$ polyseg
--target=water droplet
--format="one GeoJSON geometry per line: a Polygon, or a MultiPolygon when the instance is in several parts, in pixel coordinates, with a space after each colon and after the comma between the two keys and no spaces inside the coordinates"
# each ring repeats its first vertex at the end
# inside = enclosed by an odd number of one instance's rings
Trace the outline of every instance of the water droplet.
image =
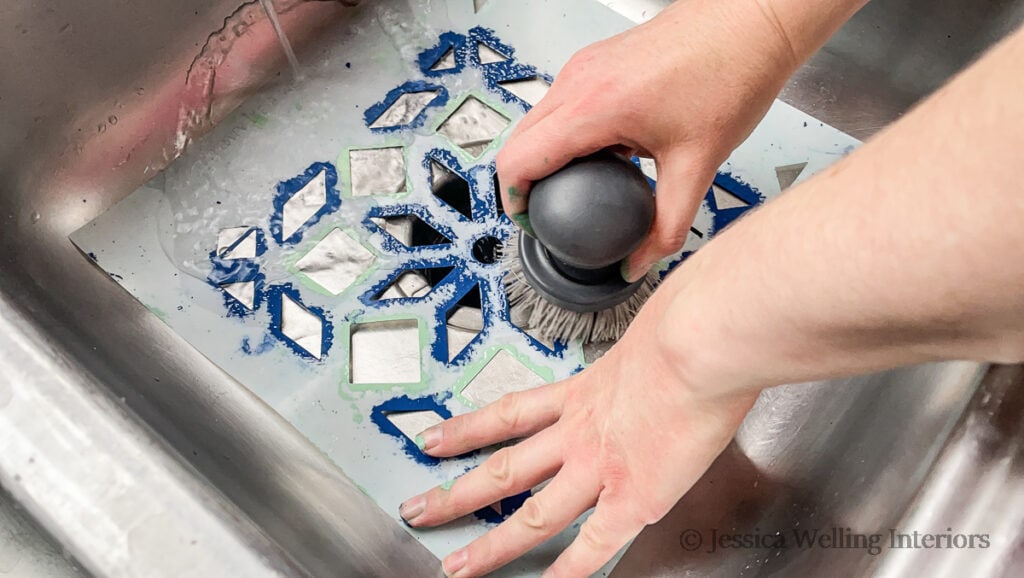
{"type": "Polygon", "coordinates": [[[41,219],[41,216],[39,212],[33,211],[30,216],[30,220],[32,224],[38,223],[41,219]]]}
{"type": "Polygon", "coordinates": [[[104,123],[99,123],[97,127],[97,133],[101,133],[105,132],[106,128],[106,124],[104,123]]]}
{"type": "Polygon", "coordinates": [[[112,115],[108,117],[108,123],[111,125],[116,125],[118,121],[118,117],[116,115],[112,115]]]}

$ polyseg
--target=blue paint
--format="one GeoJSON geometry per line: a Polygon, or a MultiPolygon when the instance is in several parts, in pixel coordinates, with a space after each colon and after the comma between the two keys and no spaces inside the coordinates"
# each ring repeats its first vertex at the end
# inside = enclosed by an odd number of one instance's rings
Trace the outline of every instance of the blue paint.
{"type": "Polygon", "coordinates": [[[456,366],[465,364],[468,360],[470,351],[485,337],[493,323],[487,314],[482,315],[483,325],[481,332],[454,357],[449,361],[449,349],[447,325],[448,314],[458,306],[458,302],[479,287],[482,311],[487,309],[485,302],[488,296],[482,287],[482,281],[464,270],[456,270],[448,278],[449,282],[455,287],[454,295],[443,303],[435,310],[433,327],[435,328],[435,335],[431,345],[431,356],[442,365],[456,366]]]}
{"type": "Polygon", "coordinates": [[[447,247],[447,244],[438,244],[415,247],[409,247],[398,240],[377,224],[372,221],[373,218],[388,218],[410,216],[415,216],[439,233],[454,243],[457,238],[453,230],[449,227],[437,221],[425,206],[413,204],[398,204],[373,207],[367,212],[367,216],[361,223],[371,232],[381,233],[382,238],[380,244],[382,250],[396,254],[421,253],[447,247]]]}
{"type": "Polygon", "coordinates": [[[705,198],[713,214],[713,222],[712,227],[708,234],[713,235],[723,230],[730,224],[751,209],[764,202],[765,197],[750,184],[729,173],[721,172],[715,176],[714,184],[743,201],[748,206],[725,209],[719,209],[712,189],[709,190],[705,198]]]}
{"type": "Polygon", "coordinates": [[[86,254],[93,262],[97,262],[98,264],[98,259],[95,253],[94,252],[90,252],[86,254]]]}
{"type": "Polygon", "coordinates": [[[367,108],[364,114],[364,122],[368,128],[391,106],[404,94],[423,92],[436,92],[437,94],[417,116],[407,124],[380,128],[372,128],[369,130],[380,133],[387,133],[417,128],[423,125],[430,109],[434,107],[442,107],[447,104],[449,97],[447,89],[443,86],[432,84],[422,81],[410,81],[390,91],[383,100],[367,108]]]}
{"type": "Polygon", "coordinates": [[[419,302],[430,298],[434,290],[446,285],[461,268],[462,264],[456,255],[447,254],[441,257],[430,259],[414,259],[405,262],[383,280],[376,284],[360,296],[359,300],[366,306],[377,309],[399,305],[406,305],[419,302]],[[380,296],[390,288],[403,274],[419,270],[451,268],[451,272],[438,282],[430,292],[423,296],[392,299],[381,301],[380,296]]]}
{"type": "Polygon", "coordinates": [[[258,272],[250,278],[240,282],[246,282],[250,281],[254,283],[254,296],[253,307],[251,310],[233,297],[221,287],[224,304],[228,312],[229,317],[235,317],[242,318],[254,315],[255,311],[259,310],[263,302],[264,292],[265,276],[258,272]]]}
{"type": "Polygon", "coordinates": [[[301,298],[299,291],[289,284],[271,286],[267,291],[267,307],[271,317],[270,333],[296,354],[305,359],[313,361],[321,361],[326,359],[333,342],[333,332],[334,328],[326,312],[322,309],[304,304],[301,298]],[[319,360],[285,335],[282,330],[282,304],[285,297],[290,298],[311,313],[319,317],[322,323],[321,342],[321,356],[319,360]]]}
{"type": "MultiPolygon", "coordinates": [[[[495,170],[494,164],[476,166],[466,169],[455,154],[448,150],[438,148],[430,151],[423,160],[422,164],[430,178],[430,189],[434,189],[431,167],[431,163],[435,162],[444,167],[465,181],[469,185],[471,202],[471,217],[473,221],[482,222],[490,216],[497,216],[497,206],[493,181],[495,170]],[[483,182],[483,189],[479,187],[483,182]]],[[[462,222],[466,220],[465,216],[453,209],[451,214],[462,222]]]]}
{"type": "Polygon", "coordinates": [[[337,170],[332,163],[316,162],[295,178],[279,183],[276,188],[276,193],[273,201],[274,211],[270,223],[270,229],[273,236],[278,245],[288,244],[293,245],[301,241],[305,232],[325,216],[339,210],[342,201],[340,193],[337,188],[339,180],[337,170]],[[301,227],[287,239],[283,239],[283,212],[285,204],[298,192],[322,172],[325,172],[326,190],[326,203],[301,227]]]}
{"type": "Polygon", "coordinates": [[[505,498],[500,501],[500,506],[503,513],[500,514],[489,506],[474,512],[474,516],[483,521],[490,524],[499,524],[505,521],[527,501],[532,495],[532,491],[529,490],[520,494],[505,498]]]}
{"type": "Polygon", "coordinates": [[[272,350],[275,343],[274,338],[268,334],[264,334],[260,342],[255,344],[253,342],[248,336],[243,338],[241,346],[241,350],[245,355],[255,356],[262,355],[272,350]]]}
{"type": "Polygon", "coordinates": [[[264,233],[259,227],[252,227],[247,231],[241,235],[230,245],[222,250],[218,257],[229,254],[236,249],[252,235],[255,235],[256,247],[256,258],[261,256],[267,251],[267,246],[264,233]]]}
{"type": "Polygon", "coordinates": [[[428,77],[437,77],[459,73],[465,68],[469,52],[466,36],[449,31],[440,35],[438,44],[422,52],[418,57],[418,64],[422,73],[428,77]],[[435,71],[430,69],[435,65],[447,54],[450,49],[453,53],[455,67],[448,69],[435,71]]]}
{"type": "Polygon", "coordinates": [[[446,420],[451,418],[452,414],[443,403],[450,395],[444,396],[433,396],[414,399],[407,396],[394,398],[374,407],[371,412],[370,419],[382,433],[396,438],[403,443],[403,450],[409,457],[422,464],[434,467],[440,463],[440,459],[427,455],[420,450],[413,440],[407,437],[387,418],[388,414],[427,411],[433,411],[446,420]]]}
{"type": "MultiPolygon", "coordinates": [[[[482,27],[475,27],[469,31],[469,36],[471,40],[484,44],[507,58],[505,62],[514,61],[515,49],[501,41],[493,30],[482,27]]],[[[488,67],[497,66],[502,63],[482,64],[479,57],[479,52],[476,48],[476,43],[470,43],[472,48],[471,52],[470,61],[474,66],[481,67],[488,67]]]]}

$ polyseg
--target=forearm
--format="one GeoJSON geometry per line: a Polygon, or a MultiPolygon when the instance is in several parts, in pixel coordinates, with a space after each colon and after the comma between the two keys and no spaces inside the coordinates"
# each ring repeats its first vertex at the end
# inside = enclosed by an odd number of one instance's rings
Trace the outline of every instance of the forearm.
{"type": "Polygon", "coordinates": [[[669,357],[688,375],[687,381],[717,380],[696,387],[753,388],[872,371],[907,364],[952,358],[1000,361],[1024,360],[1024,187],[1019,176],[1024,146],[1024,32],[1019,31],[949,85],[848,158],[737,223],[702,249],[668,279],[651,304],[651,314],[662,316],[658,339],[669,357]]]}
{"type": "Polygon", "coordinates": [[[867,0],[678,0],[660,15],[658,19],[697,19],[707,24],[704,28],[707,34],[723,38],[742,38],[743,42],[736,43],[738,49],[747,53],[729,55],[743,61],[722,62],[723,66],[742,66],[752,60],[764,69],[765,78],[781,84],[805,61],[815,52],[854,14],[869,1],[867,0]]]}

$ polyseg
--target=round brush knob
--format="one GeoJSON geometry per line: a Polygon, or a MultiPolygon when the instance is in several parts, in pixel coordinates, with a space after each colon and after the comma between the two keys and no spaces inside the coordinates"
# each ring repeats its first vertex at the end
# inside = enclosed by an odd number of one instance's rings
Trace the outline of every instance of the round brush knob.
{"type": "Polygon", "coordinates": [[[605,151],[572,162],[562,169],[535,183],[531,189],[528,204],[530,222],[537,239],[557,262],[563,273],[582,280],[590,276],[590,272],[616,267],[640,245],[650,230],[655,212],[655,200],[647,179],[636,165],[620,155],[605,151]]]}
{"type": "Polygon", "coordinates": [[[576,160],[551,176],[534,183],[528,203],[530,222],[536,238],[520,234],[518,252],[521,269],[529,286],[548,302],[577,313],[593,313],[612,308],[630,299],[644,283],[643,279],[634,283],[625,282],[620,273],[620,262],[634,251],[648,234],[654,218],[655,204],[651,188],[640,169],[621,156],[606,151],[576,160]]]}

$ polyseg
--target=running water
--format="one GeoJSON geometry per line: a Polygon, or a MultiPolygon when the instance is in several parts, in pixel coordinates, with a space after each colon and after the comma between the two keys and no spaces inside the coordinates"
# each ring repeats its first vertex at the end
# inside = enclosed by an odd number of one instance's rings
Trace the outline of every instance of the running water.
{"type": "Polygon", "coordinates": [[[273,4],[273,0],[259,0],[282,47],[293,73],[294,78],[297,82],[302,80],[302,74],[296,57],[289,41],[280,23],[277,12],[273,4]]]}

